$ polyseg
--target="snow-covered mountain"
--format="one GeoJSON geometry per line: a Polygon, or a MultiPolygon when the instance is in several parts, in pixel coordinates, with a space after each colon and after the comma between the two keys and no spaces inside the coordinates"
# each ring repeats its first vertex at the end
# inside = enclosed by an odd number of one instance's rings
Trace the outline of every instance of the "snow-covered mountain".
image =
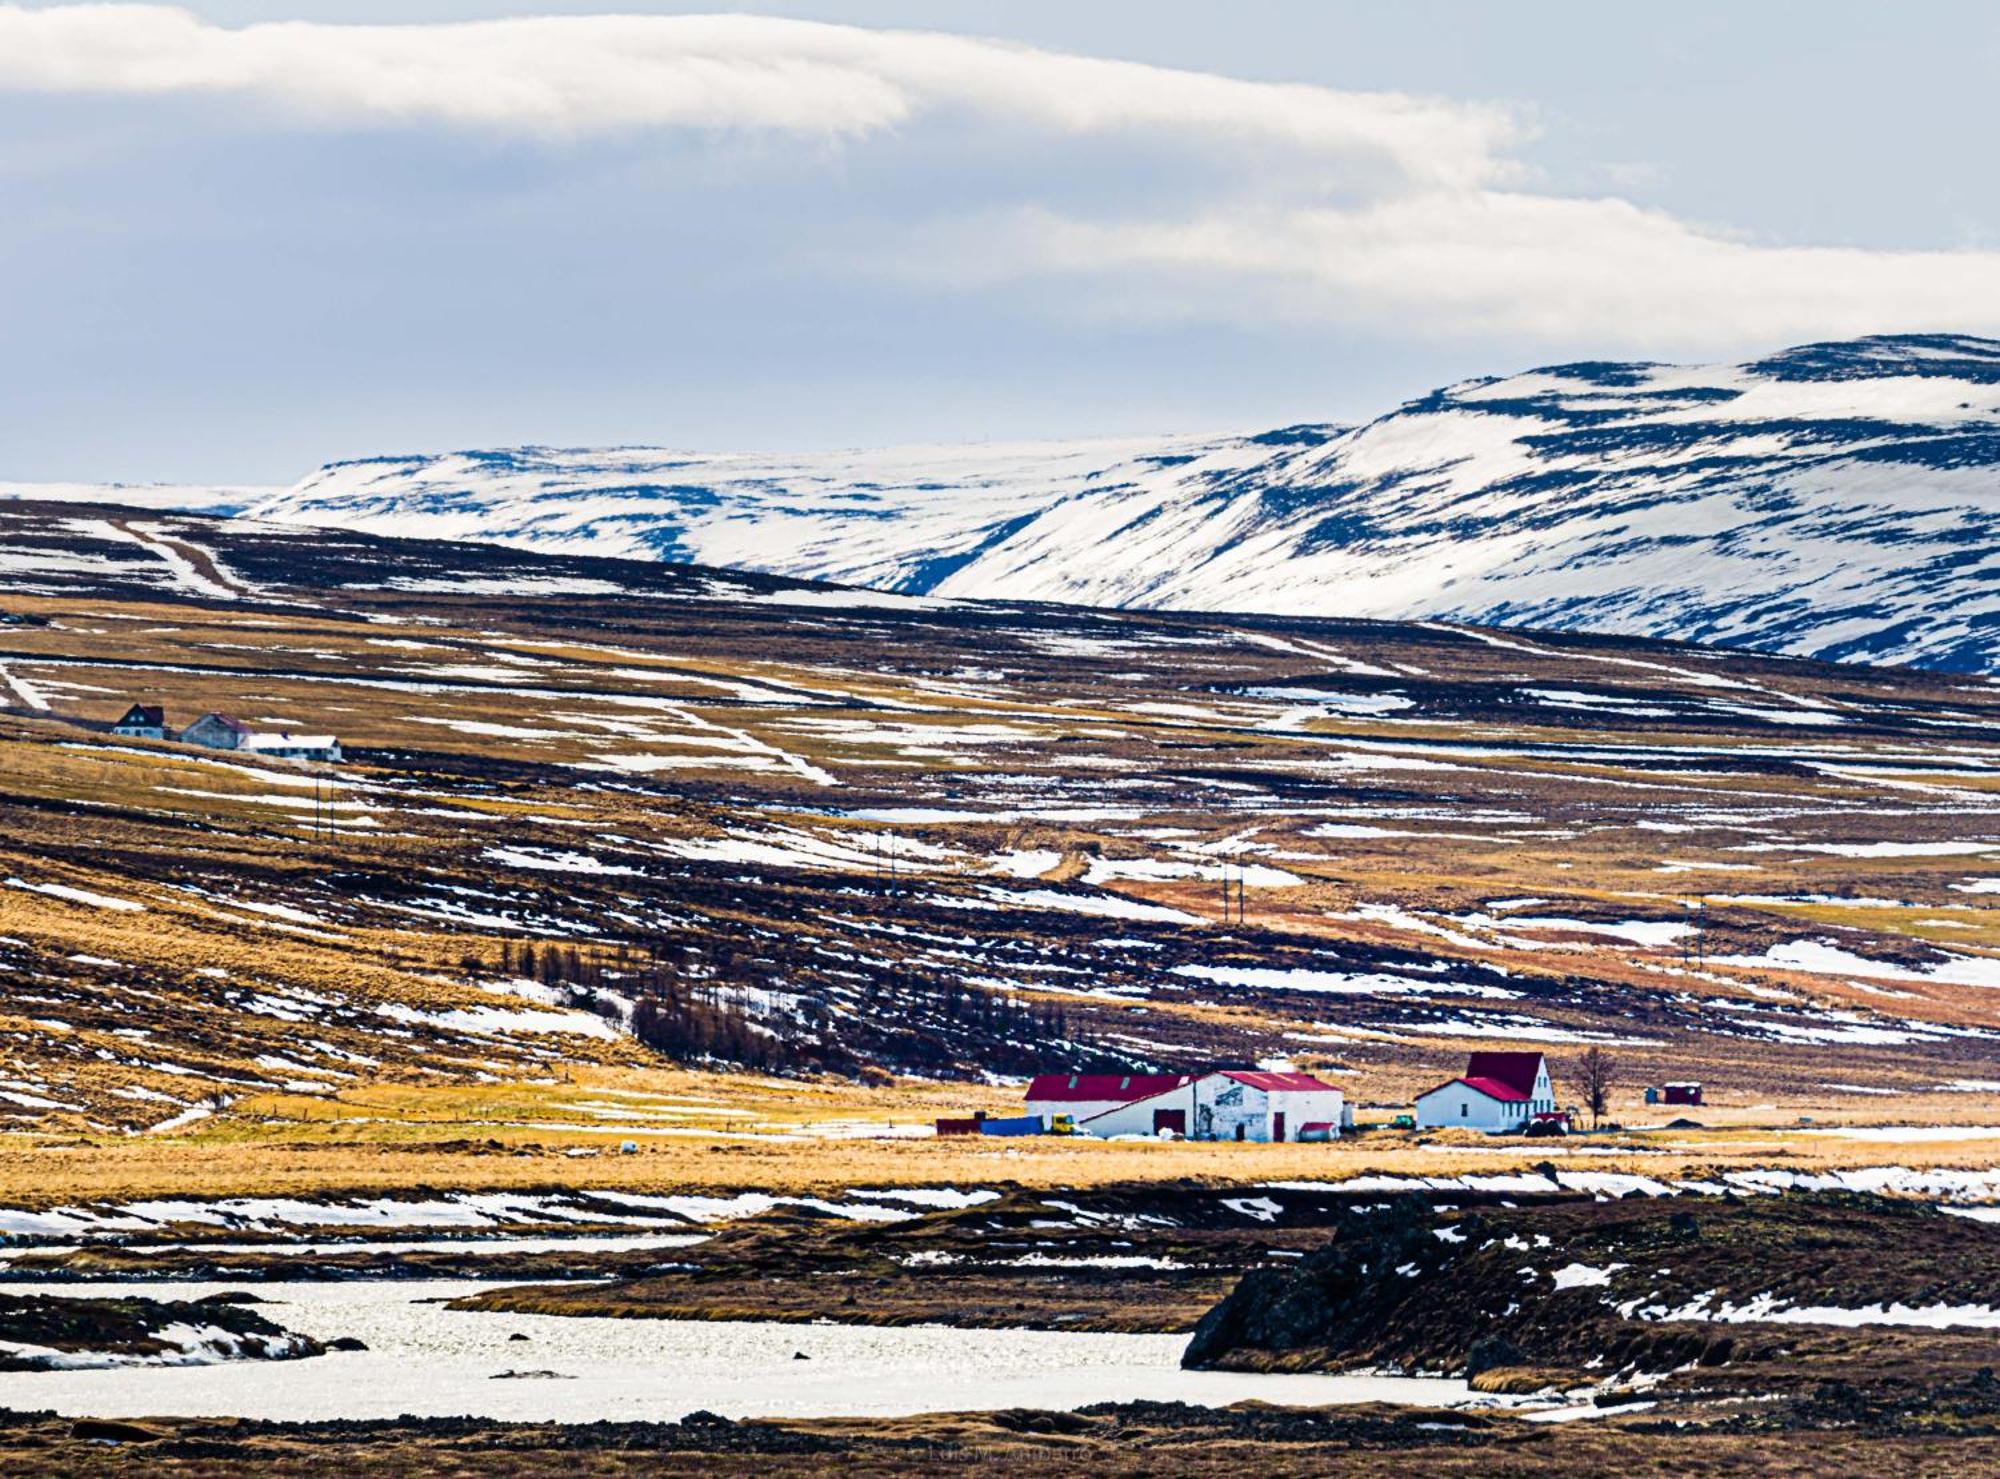
{"type": "Polygon", "coordinates": [[[1195,609],[1457,620],[1682,638],[1824,657],[2000,671],[2000,340],[1914,335],[1811,345],[1734,367],[1580,363],[1452,385],[1358,427],[1298,426],[1251,436],[773,456],[525,449],[337,462],[249,511],[266,519],[580,552],[698,561],[922,593],[1195,609]]]}

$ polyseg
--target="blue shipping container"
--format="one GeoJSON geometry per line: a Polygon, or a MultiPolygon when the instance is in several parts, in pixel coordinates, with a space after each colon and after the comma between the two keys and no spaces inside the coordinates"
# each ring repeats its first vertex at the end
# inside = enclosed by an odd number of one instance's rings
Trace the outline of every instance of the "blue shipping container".
{"type": "Polygon", "coordinates": [[[985,1135],[1010,1136],[1038,1135],[1045,1132],[1042,1116],[1030,1115],[1010,1118],[988,1118],[980,1122],[980,1132],[985,1135]]]}

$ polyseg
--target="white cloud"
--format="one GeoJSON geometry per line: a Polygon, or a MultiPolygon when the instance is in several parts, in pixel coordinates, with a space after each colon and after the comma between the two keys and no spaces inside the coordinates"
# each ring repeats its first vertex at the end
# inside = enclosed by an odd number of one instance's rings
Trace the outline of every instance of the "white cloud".
{"type": "Polygon", "coordinates": [[[1614,198],[1580,199],[1478,189],[1409,191],[1345,209],[1240,201],[1176,220],[1085,220],[1036,209],[937,229],[899,261],[904,271],[976,282],[1065,274],[1103,285],[1098,302],[1109,313],[1134,317],[1335,323],[1415,335],[1474,334],[1548,342],[1579,340],[1649,351],[1893,331],[2000,330],[2000,253],[1984,251],[1884,251],[1759,243],[1711,230],[1614,198]]]}
{"type": "MultiPolygon", "coordinates": [[[[1123,216],[1033,206],[926,223],[881,222],[863,260],[951,284],[1080,279],[1100,309],[1150,318],[1360,326],[1402,334],[1465,335],[1662,350],[1891,330],[2000,328],[2000,251],[1880,251],[1757,241],[1618,199],[1535,194],[1521,151],[1531,135],[1520,107],[1241,80],[964,37],[746,16],[570,16],[384,27],[272,22],[231,29],[164,5],[79,5],[38,10],[0,3],[0,92],[233,96],[320,127],[430,125],[572,140],[645,129],[746,130],[855,141],[945,121],[1073,135],[1114,134],[1225,160],[1228,171],[1193,169],[1173,207],[1123,216]]],[[[1087,161],[1051,156],[1050,178],[1073,188],[1087,161]]]]}
{"type": "Polygon", "coordinates": [[[749,16],[564,16],[437,24],[359,26],[293,22],[222,28],[181,9],[149,5],[81,5],[39,9],[0,4],[0,89],[119,94],[231,93],[326,123],[435,122],[566,137],[637,128],[766,129],[835,137],[872,135],[932,115],[960,113],[1078,133],[1136,130],[1283,145],[1296,150],[1383,158],[1410,180],[1468,185],[1506,171],[1505,149],[1523,133],[1516,112],[1502,107],[1301,85],[1268,84],[1126,62],[1054,53],[1000,41],[749,16]]]}

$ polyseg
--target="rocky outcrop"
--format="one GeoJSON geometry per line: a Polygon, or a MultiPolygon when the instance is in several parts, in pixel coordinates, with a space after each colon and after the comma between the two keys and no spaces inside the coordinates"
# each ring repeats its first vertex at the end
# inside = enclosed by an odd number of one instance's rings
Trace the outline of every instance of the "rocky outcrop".
{"type": "Polygon", "coordinates": [[[0,1296],[0,1370],[48,1370],[137,1365],[196,1365],[227,1360],[295,1358],[320,1355],[328,1348],[317,1340],[288,1331],[249,1307],[241,1294],[219,1294],[192,1301],[165,1301],[143,1298],[94,1299],[53,1296],[0,1296]]]}
{"type": "Polygon", "coordinates": [[[1230,1364],[1230,1358],[1248,1350],[1267,1354],[1279,1365],[1316,1364],[1337,1360],[1339,1353],[1372,1349],[1383,1324],[1394,1321],[1424,1281],[1434,1278],[1447,1266],[1453,1245],[1433,1235],[1437,1217],[1427,1201],[1407,1197],[1385,1212],[1370,1216],[1294,1268],[1263,1268],[1249,1272],[1234,1291],[1199,1323],[1182,1358],[1189,1369],[1230,1364]]]}
{"type": "Polygon", "coordinates": [[[1415,1197],[1355,1218],[1328,1245],[1291,1266],[1254,1269],[1199,1324],[1182,1359],[1186,1367],[1294,1371],[1380,1366],[1478,1377],[1495,1370],[1546,1369],[1595,1379],[1760,1361],[1815,1327],[1838,1332],[1847,1352],[1888,1339],[1893,1323],[1860,1318],[1873,1306],[1902,1306],[1901,1324],[1955,1329],[1943,1306],[2000,1307],[2000,1228],[1955,1218],[1914,1202],[1832,1193],[1718,1201],[1634,1196],[1618,1201],[1442,1211],[1415,1197]]]}

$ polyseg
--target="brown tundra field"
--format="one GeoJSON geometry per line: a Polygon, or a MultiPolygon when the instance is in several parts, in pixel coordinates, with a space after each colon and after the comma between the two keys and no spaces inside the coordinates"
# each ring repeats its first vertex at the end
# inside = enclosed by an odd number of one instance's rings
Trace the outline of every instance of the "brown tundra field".
{"type": "Polygon", "coordinates": [[[467,1470],[931,1471],[975,1460],[1144,1472],[1612,1469],[1977,1471],[2000,1462],[1991,1333],[2000,1319],[2000,690],[1984,678],[1806,662],[1689,645],[1445,626],[1151,613],[919,599],[708,570],[268,527],[108,506],[0,502],[0,1231],[11,1240],[0,1327],[0,1453],[13,1473],[141,1461],[164,1471],[467,1470]],[[434,1281],[480,1319],[718,1321],[1187,1337],[1192,1364],[1241,1378],[1363,1369],[1462,1382],[1469,1406],[1147,1401],[753,1421],[709,1413],[575,1425],[440,1413],[261,1421],[66,1395],[86,1357],[156,1362],[191,1322],[305,1363],[362,1360],[271,1320],[160,1302],[301,1279],[434,1281]],[[933,1136],[936,1118],[1016,1112],[1034,1071],[1181,1071],[1278,1059],[1341,1088],[1358,1125],[1332,1144],[933,1136]],[[1414,1098],[1488,1046],[1546,1052],[1563,1103],[1578,1108],[1577,1059],[1598,1048],[1614,1070],[1599,1129],[1548,1140],[1394,1128],[1414,1098]],[[340,741],[337,764],[273,758],[110,732],[133,704],[340,741]],[[1701,1081],[1699,1109],[1647,1103],[1648,1087],[1701,1081]]]}

